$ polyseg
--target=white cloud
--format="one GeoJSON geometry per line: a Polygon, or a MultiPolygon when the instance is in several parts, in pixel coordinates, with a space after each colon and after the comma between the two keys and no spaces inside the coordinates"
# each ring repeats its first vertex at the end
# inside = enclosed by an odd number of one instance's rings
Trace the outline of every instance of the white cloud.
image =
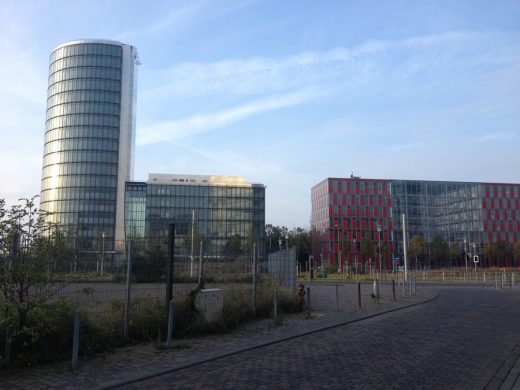
{"type": "Polygon", "coordinates": [[[243,7],[253,4],[257,0],[252,0],[225,2],[219,2],[211,0],[192,0],[185,5],[173,8],[143,28],[126,31],[118,35],[117,40],[124,40],[145,35],[150,35],[162,33],[166,31],[169,33],[186,30],[195,25],[200,24],[209,20],[219,18],[243,7]]]}
{"type": "Polygon", "coordinates": [[[493,132],[491,133],[483,134],[474,139],[474,142],[479,143],[489,142],[516,141],[520,141],[520,136],[518,132],[493,132]]]}
{"type": "Polygon", "coordinates": [[[276,110],[304,103],[324,93],[323,91],[319,92],[312,89],[304,90],[282,95],[276,95],[246,103],[242,105],[216,113],[204,115],[194,116],[178,120],[167,121],[142,128],[138,131],[137,145],[144,145],[156,142],[167,141],[173,141],[224,127],[247,118],[253,115],[276,110]]]}
{"type": "MultiPolygon", "coordinates": [[[[308,51],[281,58],[256,57],[245,59],[227,59],[206,63],[185,62],[168,69],[144,72],[142,76],[146,90],[141,94],[144,101],[151,99],[162,99],[169,96],[190,97],[224,93],[237,95],[267,93],[317,84],[335,80],[349,86],[378,78],[381,74],[401,81],[418,74],[422,75],[459,66],[475,66],[483,62],[507,62],[519,57],[514,48],[507,44],[503,47],[490,47],[496,38],[495,34],[456,32],[415,37],[399,40],[372,40],[351,48],[340,47],[322,52],[308,51]]],[[[420,81],[426,85],[431,81],[427,78],[420,81]]]]}

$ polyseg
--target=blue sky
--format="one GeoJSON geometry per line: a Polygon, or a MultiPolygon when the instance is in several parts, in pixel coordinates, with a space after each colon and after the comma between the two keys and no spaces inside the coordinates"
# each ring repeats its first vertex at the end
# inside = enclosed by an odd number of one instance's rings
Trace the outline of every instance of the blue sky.
{"type": "Polygon", "coordinates": [[[52,49],[65,41],[84,38],[112,39],[137,46],[141,61],[138,78],[136,180],[146,180],[149,173],[238,175],[266,185],[266,222],[278,225],[309,227],[310,214],[310,187],[328,177],[358,176],[372,178],[510,182],[520,182],[520,1],[511,1],[129,1],[4,1],[0,2],[0,157],[1,197],[13,204],[17,199],[39,193],[40,188],[48,61],[52,49]]]}

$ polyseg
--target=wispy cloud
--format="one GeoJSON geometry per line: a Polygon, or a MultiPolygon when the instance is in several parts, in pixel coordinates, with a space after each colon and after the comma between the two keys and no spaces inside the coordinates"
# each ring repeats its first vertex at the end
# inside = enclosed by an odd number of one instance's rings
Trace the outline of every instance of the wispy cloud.
{"type": "Polygon", "coordinates": [[[150,23],[143,28],[126,31],[118,35],[117,39],[123,40],[130,39],[137,36],[150,35],[164,32],[166,29],[170,33],[173,31],[181,31],[189,29],[192,26],[197,25],[209,20],[219,18],[224,16],[239,9],[255,3],[258,0],[247,0],[227,2],[204,0],[193,0],[179,7],[174,7],[160,17],[150,23]]]}
{"type": "Polygon", "coordinates": [[[319,96],[325,92],[311,89],[304,90],[280,95],[273,95],[262,99],[256,100],[219,112],[205,115],[193,116],[178,120],[166,121],[146,127],[140,129],[137,141],[137,145],[144,145],[156,142],[167,141],[171,141],[192,136],[227,126],[256,114],[278,110],[283,108],[301,104],[319,96]]]}
{"type": "Polygon", "coordinates": [[[491,142],[514,141],[520,141],[520,134],[517,132],[502,132],[494,132],[481,135],[474,139],[474,142],[478,143],[491,142]]]}
{"type": "MultiPolygon", "coordinates": [[[[440,71],[463,66],[478,66],[484,62],[509,61],[517,60],[520,55],[510,44],[500,48],[487,47],[496,39],[495,33],[450,32],[449,33],[421,36],[398,40],[371,40],[351,48],[340,47],[321,52],[308,51],[281,58],[254,57],[247,59],[228,59],[207,63],[185,62],[168,69],[142,73],[146,90],[143,94],[143,99],[162,99],[166,97],[192,97],[223,93],[239,95],[263,93],[317,84],[334,80],[339,80],[347,85],[378,79],[384,74],[388,81],[395,80],[401,81],[419,75],[436,74],[440,71]]],[[[427,85],[432,78],[422,78],[423,85],[427,85]]]]}

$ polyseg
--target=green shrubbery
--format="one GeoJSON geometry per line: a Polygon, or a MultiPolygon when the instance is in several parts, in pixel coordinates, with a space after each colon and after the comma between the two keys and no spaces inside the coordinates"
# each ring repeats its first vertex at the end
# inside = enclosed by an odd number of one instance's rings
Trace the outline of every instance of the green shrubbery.
{"type": "Polygon", "coordinates": [[[0,343],[4,355],[6,344],[9,356],[2,356],[2,366],[17,365],[28,365],[53,361],[62,359],[70,354],[72,347],[74,308],[67,301],[60,301],[56,303],[42,305],[29,311],[24,325],[19,327],[19,318],[17,312],[12,310],[4,313],[3,319],[0,323],[0,343]],[[6,340],[6,327],[9,327],[8,340],[6,340]]]}
{"type": "MultiPolygon", "coordinates": [[[[30,311],[24,327],[16,330],[17,319],[13,313],[9,319],[12,330],[10,337],[11,354],[9,360],[3,359],[3,367],[14,366],[23,366],[71,358],[74,320],[74,307],[68,302],[64,300],[51,304],[47,304],[30,311]]],[[[174,338],[198,335],[204,333],[225,332],[253,319],[252,302],[252,289],[232,285],[224,291],[224,306],[221,320],[213,324],[206,324],[195,307],[195,300],[199,289],[194,289],[187,297],[175,299],[174,320],[174,338]]],[[[100,352],[112,350],[129,342],[123,335],[124,304],[119,299],[111,303],[110,309],[102,314],[87,312],[81,313],[80,339],[80,355],[85,356],[100,352]]],[[[131,342],[153,342],[160,345],[166,337],[168,312],[162,298],[144,297],[133,299],[129,320],[129,336],[131,342]]],[[[257,286],[256,303],[256,318],[267,318],[273,315],[274,286],[266,282],[257,286]]],[[[284,289],[278,289],[279,305],[280,313],[296,312],[301,310],[298,297],[284,289]]],[[[0,346],[5,346],[5,328],[7,321],[4,317],[0,322],[0,346]]]]}

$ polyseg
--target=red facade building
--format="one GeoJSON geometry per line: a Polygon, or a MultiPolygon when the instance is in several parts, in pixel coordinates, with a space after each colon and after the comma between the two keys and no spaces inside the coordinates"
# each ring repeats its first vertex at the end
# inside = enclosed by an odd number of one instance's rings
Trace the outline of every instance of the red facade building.
{"type": "MultiPolygon", "coordinates": [[[[372,270],[391,270],[398,264],[403,255],[402,241],[403,237],[402,214],[406,214],[407,239],[418,235],[426,242],[441,240],[451,248],[459,246],[461,255],[479,255],[482,260],[481,266],[493,266],[499,260],[488,254],[485,246],[503,242],[511,244],[519,240],[520,222],[520,184],[446,182],[373,179],[362,179],[358,177],[344,178],[328,178],[314,186],[311,191],[311,201],[312,205],[311,224],[318,236],[313,249],[315,261],[321,261],[331,269],[336,269],[342,272],[353,269],[372,270]]],[[[514,259],[511,255],[503,261],[513,265],[514,259]]]]}

